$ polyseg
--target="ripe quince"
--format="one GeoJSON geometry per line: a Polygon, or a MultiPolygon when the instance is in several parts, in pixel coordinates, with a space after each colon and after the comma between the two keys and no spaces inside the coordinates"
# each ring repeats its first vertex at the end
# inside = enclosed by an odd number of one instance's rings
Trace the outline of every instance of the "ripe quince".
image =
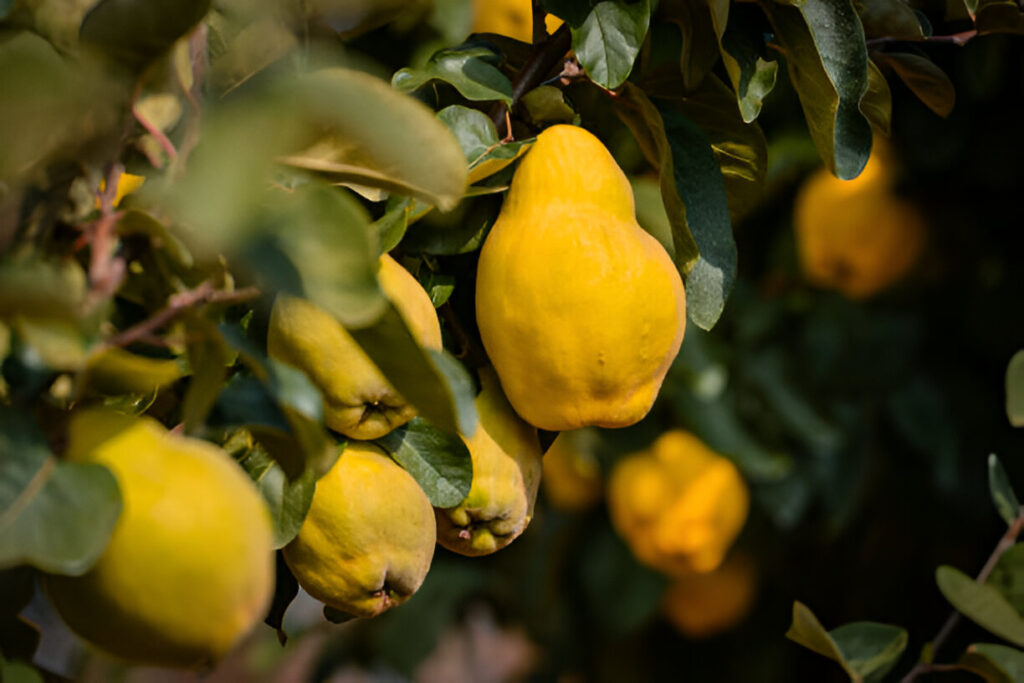
{"type": "MultiPolygon", "coordinates": [[[[473,0],[473,33],[493,33],[507,36],[525,42],[532,42],[532,0],[473,0]]],[[[547,14],[544,19],[548,33],[554,32],[563,22],[553,15],[547,14]]]]}
{"type": "Polygon", "coordinates": [[[685,297],[682,279],[665,249],[636,223],[631,185],[601,141],[582,128],[559,124],[543,131],[519,165],[499,215],[481,250],[476,285],[476,311],[481,337],[510,403],[525,420],[540,428],[559,432],[587,426],[623,427],[636,423],[649,412],[669,367],[680,348],[686,324],[685,297]]]}
{"type": "Polygon", "coordinates": [[[274,560],[270,514],[253,482],[225,451],[207,442],[170,433],[155,420],[90,409],[72,416],[67,459],[106,465],[116,477],[124,505],[108,545],[98,562],[80,577],[48,576],[44,582],[54,606],[71,629],[99,648],[127,660],[154,665],[191,668],[209,665],[224,655],[265,616],[273,592],[274,560]]]}
{"type": "Polygon", "coordinates": [[[543,456],[543,487],[548,499],[554,507],[568,511],[577,511],[586,509],[600,500],[603,494],[603,483],[601,469],[587,442],[595,435],[588,429],[560,433],[543,456]]]}
{"type": "MultiPolygon", "coordinates": [[[[303,370],[320,389],[324,398],[324,422],[331,428],[353,439],[370,440],[380,437],[414,418],[416,411],[396,390],[337,319],[306,300],[281,294],[274,303],[268,333],[268,352],[272,357],[303,370]]],[[[427,293],[414,277],[391,257],[384,253],[380,259],[378,278],[382,289],[422,346],[437,350],[442,348],[441,330],[434,307],[427,293]]]]}
{"type": "Polygon", "coordinates": [[[431,565],[436,537],[433,507],[415,479],[373,444],[353,442],[349,444],[332,468],[317,483],[312,503],[298,534],[283,551],[285,559],[300,585],[313,597],[338,610],[359,617],[372,617],[406,601],[421,585],[431,565]]]}
{"type": "Polygon", "coordinates": [[[510,543],[525,530],[532,517],[542,471],[541,450],[536,429],[526,423],[515,413],[503,394],[496,376],[488,368],[480,372],[482,389],[475,400],[479,422],[472,436],[464,439],[472,458],[473,476],[470,493],[457,507],[437,511],[438,541],[445,548],[464,555],[477,556],[492,553],[510,543]]]}
{"type": "Polygon", "coordinates": [[[712,571],[719,566],[745,522],[749,506],[749,494],[745,483],[733,462],[713,451],[692,434],[681,430],[671,430],[660,436],[648,450],[627,455],[615,464],[609,479],[608,503],[613,525],[640,561],[670,576],[712,571]]]}
{"type": "Polygon", "coordinates": [[[682,634],[691,638],[708,638],[726,631],[739,623],[746,617],[754,603],[757,591],[757,573],[753,560],[742,554],[733,554],[720,566],[711,572],[680,577],[670,584],[662,598],[662,609],[669,622],[682,634]]]}
{"type": "Polygon", "coordinates": [[[926,225],[921,211],[914,203],[895,194],[893,188],[897,173],[893,150],[876,138],[874,150],[861,174],[853,180],[840,180],[824,169],[817,171],[802,186],[795,203],[794,221],[801,268],[810,282],[820,287],[837,290],[852,299],[864,299],[884,290],[906,275],[918,260],[926,239],[926,225]]]}

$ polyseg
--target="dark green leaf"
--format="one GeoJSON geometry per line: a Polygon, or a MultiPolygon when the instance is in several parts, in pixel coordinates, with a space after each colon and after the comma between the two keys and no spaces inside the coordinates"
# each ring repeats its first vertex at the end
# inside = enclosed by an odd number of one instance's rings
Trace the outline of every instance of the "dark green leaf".
{"type": "Polygon", "coordinates": [[[863,28],[849,0],[823,0],[789,5],[772,2],[761,3],[776,31],[776,38],[783,48],[789,73],[800,100],[811,136],[828,169],[839,178],[850,179],[858,176],[869,158],[872,140],[871,126],[860,111],[860,103],[868,88],[868,61],[863,28]]]}
{"type": "Polygon", "coordinates": [[[860,102],[860,109],[862,113],[872,125],[886,137],[890,136],[892,105],[892,99],[890,89],[885,77],[873,61],[869,60],[868,65],[868,88],[860,102]]]}
{"type": "Polygon", "coordinates": [[[284,646],[288,640],[283,627],[284,616],[288,608],[298,594],[299,587],[297,581],[292,573],[285,560],[282,552],[278,551],[276,555],[275,588],[274,595],[264,623],[275,629],[280,645],[284,646]]]}
{"type": "Polygon", "coordinates": [[[1008,365],[1005,378],[1006,396],[1006,410],[1008,418],[1013,427],[1024,427],[1024,350],[1015,353],[1008,365]]]}
{"type": "Polygon", "coordinates": [[[281,548],[291,541],[299,531],[311,504],[315,488],[316,474],[310,466],[298,477],[289,481],[282,468],[260,443],[252,443],[250,438],[248,448],[238,457],[241,465],[256,483],[270,510],[274,527],[274,548],[281,548]]]}
{"type": "Polygon", "coordinates": [[[710,0],[706,3],[689,0],[661,0],[658,9],[658,17],[676,25],[682,35],[682,49],[680,57],[683,91],[688,92],[696,88],[712,69],[719,57],[719,44],[717,40],[721,36],[717,21],[721,21],[722,30],[728,15],[728,0],[710,0]],[[721,12],[720,16],[712,16],[717,12],[721,12]]]}
{"type": "Polygon", "coordinates": [[[0,655],[0,681],[4,681],[4,683],[43,683],[44,679],[38,671],[29,664],[21,661],[9,661],[2,655],[0,655]]]}
{"type": "Polygon", "coordinates": [[[991,586],[978,583],[957,569],[943,565],[936,570],[936,580],[940,590],[949,602],[962,614],[990,632],[1019,646],[1024,645],[1024,619],[1006,600],[997,589],[991,586]]]}
{"type": "Polygon", "coordinates": [[[940,117],[946,117],[951,113],[955,103],[956,93],[952,82],[946,74],[928,58],[916,54],[893,52],[885,52],[874,56],[877,61],[890,67],[916,96],[930,109],[940,117]]]}
{"type": "Polygon", "coordinates": [[[990,454],[988,460],[989,487],[991,496],[998,512],[1008,525],[1012,525],[1021,513],[1020,504],[1003,466],[995,454],[990,454]]]}
{"type": "Polygon", "coordinates": [[[424,491],[433,506],[441,508],[455,507],[468,495],[472,482],[472,462],[467,448],[460,437],[445,433],[418,417],[375,441],[382,447],[407,471],[414,477],[424,491]]]}
{"type": "Polygon", "coordinates": [[[324,618],[329,622],[335,624],[343,624],[356,618],[355,616],[341,611],[326,604],[323,609],[324,618]]]}
{"type": "Polygon", "coordinates": [[[454,290],[456,282],[454,277],[446,274],[430,272],[425,282],[422,283],[425,289],[428,293],[433,304],[437,308],[444,304],[450,297],[454,290]]]}
{"type": "Polygon", "coordinates": [[[402,241],[408,227],[413,200],[407,197],[391,197],[387,203],[385,213],[370,225],[371,232],[377,235],[381,253],[386,253],[392,250],[402,241]]]}
{"type": "Polygon", "coordinates": [[[685,277],[688,315],[701,329],[710,329],[720,316],[735,278],[736,266],[736,248],[733,239],[722,172],[704,131],[680,112],[667,105],[655,106],[639,88],[627,84],[616,103],[615,111],[632,131],[645,155],[660,171],[663,200],[673,229],[676,264],[685,277]]]}
{"type": "Polygon", "coordinates": [[[26,563],[48,572],[69,575],[81,575],[99,558],[106,546],[121,510],[121,498],[115,477],[105,466],[83,463],[59,463],[51,454],[44,438],[30,418],[12,409],[4,408],[0,410],[0,569],[26,563]]]}
{"type": "Polygon", "coordinates": [[[1004,645],[989,643],[976,643],[969,646],[959,661],[958,665],[980,675],[989,683],[1017,683],[1024,680],[1024,652],[1004,645]]]}
{"type": "Polygon", "coordinates": [[[119,59],[134,65],[141,65],[162,53],[200,21],[210,8],[210,0],[101,0],[90,9],[83,20],[80,29],[80,41],[98,47],[119,59]]]}
{"type": "Polygon", "coordinates": [[[12,8],[14,0],[0,0],[0,20],[6,19],[12,8]]]}
{"type": "Polygon", "coordinates": [[[501,60],[491,49],[482,45],[469,45],[460,47],[442,50],[434,54],[422,69],[403,68],[392,76],[392,86],[400,92],[411,93],[432,80],[440,80],[452,85],[467,99],[477,101],[488,101],[499,100],[511,106],[512,102],[512,86],[510,80],[494,65],[501,60]]]}
{"type": "Polygon", "coordinates": [[[192,374],[191,379],[182,404],[182,419],[186,433],[193,434],[200,428],[213,406],[227,376],[228,350],[221,334],[216,325],[204,318],[193,316],[187,321],[188,339],[187,351],[192,374]]]}
{"type": "Polygon", "coordinates": [[[854,5],[863,26],[866,37],[871,38],[892,38],[904,40],[923,40],[925,36],[920,22],[915,12],[905,0],[854,0],[854,5]]]}
{"type": "Polygon", "coordinates": [[[577,58],[591,80],[603,88],[610,89],[619,88],[629,75],[647,32],[650,19],[650,0],[640,0],[630,3],[623,0],[602,0],[594,5],[581,25],[572,27],[572,48],[577,58]]]}
{"type": "Polygon", "coordinates": [[[566,100],[563,90],[550,85],[542,85],[524,94],[520,101],[530,119],[536,126],[541,127],[557,123],[573,123],[577,117],[576,112],[566,100]]]}
{"type": "Polygon", "coordinates": [[[185,268],[193,266],[193,257],[183,242],[165,224],[149,213],[135,209],[122,209],[121,216],[117,224],[118,233],[123,236],[132,235],[145,235],[149,237],[154,245],[164,250],[179,265],[185,268]]]}
{"type": "Polygon", "coordinates": [[[904,628],[873,622],[857,622],[838,627],[829,634],[841,652],[848,668],[866,683],[874,683],[880,680],[895,666],[907,645],[908,635],[904,628]]]}
{"type": "Polygon", "coordinates": [[[719,8],[726,4],[718,0],[712,0],[712,16],[719,36],[720,50],[724,66],[734,89],[743,121],[749,123],[755,120],[759,115],[763,101],[774,88],[777,78],[778,62],[764,59],[762,53],[764,40],[763,34],[748,27],[732,24],[722,27],[723,12],[719,8]]]}
{"type": "Polygon", "coordinates": [[[503,143],[499,140],[493,121],[480,111],[459,105],[452,105],[438,112],[438,117],[455,135],[462,149],[469,166],[469,184],[475,183],[496,173],[510,164],[528,148],[533,141],[519,141],[503,143]]]}
{"type": "Polygon", "coordinates": [[[807,606],[798,601],[794,601],[793,606],[792,623],[786,634],[787,638],[809,649],[838,663],[853,677],[838,646],[813,613],[807,606]]]}
{"type": "Polygon", "coordinates": [[[1017,543],[1003,552],[985,583],[997,589],[1019,614],[1024,615],[1024,544],[1017,543]]]}
{"type": "Polygon", "coordinates": [[[979,34],[994,33],[1009,33],[1020,34],[1024,33],[1024,14],[1018,4],[1012,0],[977,0],[977,14],[975,18],[975,27],[979,34]]]}

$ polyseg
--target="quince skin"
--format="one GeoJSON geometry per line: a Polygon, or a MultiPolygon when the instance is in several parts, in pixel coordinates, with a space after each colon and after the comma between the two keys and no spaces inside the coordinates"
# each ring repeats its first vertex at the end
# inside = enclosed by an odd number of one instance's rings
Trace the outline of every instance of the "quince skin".
{"type": "MultiPolygon", "coordinates": [[[[416,412],[395,389],[337,319],[308,301],[282,294],[276,300],[271,316],[268,334],[268,353],[276,359],[303,370],[320,389],[324,398],[324,420],[327,426],[353,439],[370,440],[381,437],[414,417],[416,412]]],[[[378,277],[382,291],[395,306],[417,340],[424,347],[438,350],[442,348],[440,326],[430,297],[416,279],[390,256],[383,254],[380,259],[378,277]]]]}
{"type": "Polygon", "coordinates": [[[492,553],[510,543],[524,531],[532,517],[542,471],[541,452],[537,431],[516,415],[504,396],[496,376],[488,368],[480,372],[482,389],[475,401],[478,417],[478,424],[472,436],[464,439],[471,455],[473,470],[471,489],[466,498],[456,507],[437,511],[438,542],[447,549],[468,556],[477,556],[492,553]]]}
{"type": "Polygon", "coordinates": [[[518,167],[498,218],[482,247],[477,276],[476,311],[481,337],[511,405],[528,422],[545,430],[562,431],[588,426],[623,427],[636,423],[648,413],[683,339],[685,324],[685,298],[682,280],[666,250],[636,223],[631,185],[601,141],[582,128],[559,124],[544,130],[518,167]]]}
{"type": "Polygon", "coordinates": [[[372,617],[407,600],[422,584],[432,561],[436,535],[433,509],[425,494],[411,475],[375,446],[364,443],[350,443],[330,471],[318,480],[312,503],[298,535],[283,551],[285,559],[300,585],[313,597],[341,611],[360,617],[372,617]]]}

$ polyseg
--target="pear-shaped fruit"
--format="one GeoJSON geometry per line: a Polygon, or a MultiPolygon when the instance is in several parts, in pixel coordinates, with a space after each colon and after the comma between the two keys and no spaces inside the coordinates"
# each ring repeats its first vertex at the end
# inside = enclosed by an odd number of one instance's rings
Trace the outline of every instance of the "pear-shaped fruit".
{"type": "Polygon", "coordinates": [[[102,464],[114,472],[124,505],[108,546],[96,564],[82,577],[47,576],[46,585],[54,606],[72,630],[107,652],[135,662],[174,667],[205,667],[221,657],[265,616],[273,591],[274,560],[270,514],[252,481],[225,451],[207,442],[172,434],[151,418],[138,418],[92,409],[74,415],[70,426],[68,459],[102,464]]]}
{"type": "Polygon", "coordinates": [[[313,597],[340,611],[360,617],[372,617],[407,600],[421,585],[430,567],[435,545],[436,533],[433,509],[425,494],[411,475],[375,446],[364,443],[350,443],[330,471],[318,480],[312,504],[297,536],[284,550],[284,557],[300,585],[313,597]]]}
{"type": "Polygon", "coordinates": [[[757,572],[752,560],[744,554],[734,553],[712,572],[686,575],[673,581],[666,590],[662,598],[662,609],[667,619],[682,634],[691,638],[709,638],[729,630],[743,621],[753,606],[757,593],[757,572]]]}
{"type": "MultiPolygon", "coordinates": [[[[273,357],[303,370],[321,390],[324,398],[324,421],[331,428],[353,439],[370,440],[381,437],[414,417],[416,412],[396,390],[337,319],[308,301],[299,298],[282,295],[275,301],[268,332],[268,353],[273,357]]],[[[395,306],[417,340],[423,347],[440,350],[442,346],[440,326],[430,297],[415,278],[387,254],[381,256],[378,277],[382,291],[395,306]]]]}
{"type": "Polygon", "coordinates": [[[580,511],[592,506],[600,500],[603,494],[603,480],[600,466],[591,449],[595,437],[594,430],[590,428],[560,433],[543,456],[543,486],[548,500],[554,507],[567,511],[580,511]]]}
{"type": "Polygon", "coordinates": [[[510,403],[525,420],[540,428],[559,432],[589,425],[621,428],[638,422],[650,410],[669,367],[681,346],[685,325],[685,297],[681,278],[665,249],[636,223],[631,186],[609,152],[595,136],[580,128],[560,124],[544,130],[518,167],[498,218],[481,250],[476,287],[476,311],[481,337],[510,403]]]}
{"type": "Polygon", "coordinates": [[[482,389],[475,401],[478,417],[477,427],[472,436],[464,439],[472,457],[473,475],[471,489],[466,498],[456,507],[437,511],[438,541],[445,548],[464,555],[477,556],[491,553],[509,544],[524,531],[532,517],[542,470],[541,451],[536,429],[526,423],[515,413],[503,394],[497,378],[488,368],[480,372],[482,389]]]}

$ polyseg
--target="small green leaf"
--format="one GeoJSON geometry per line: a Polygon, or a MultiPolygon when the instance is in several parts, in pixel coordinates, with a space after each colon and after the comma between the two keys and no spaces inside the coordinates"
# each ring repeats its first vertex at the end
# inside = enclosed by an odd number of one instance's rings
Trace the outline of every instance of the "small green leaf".
{"type": "Polygon", "coordinates": [[[869,157],[872,141],[872,128],[859,109],[860,103],[868,88],[868,60],[863,28],[849,0],[821,0],[814,2],[795,2],[788,4],[773,2],[761,3],[775,29],[776,38],[783,48],[789,73],[800,100],[810,132],[820,155],[831,172],[841,179],[851,179],[859,175],[869,157]]]}
{"type": "Polygon", "coordinates": [[[983,677],[989,683],[1015,683],[1024,680],[1024,652],[1004,645],[989,643],[976,643],[969,646],[957,664],[983,677]]]}
{"type": "Polygon", "coordinates": [[[210,8],[210,0],[101,0],[91,8],[82,21],[79,36],[81,42],[93,45],[124,61],[134,65],[140,65],[161,54],[199,22],[210,8]]]}
{"type": "MultiPolygon", "coordinates": [[[[779,65],[778,61],[764,59],[764,35],[753,26],[736,24],[731,22],[723,28],[720,11],[712,11],[712,17],[716,23],[716,30],[720,35],[719,43],[723,63],[734,89],[743,121],[749,123],[755,120],[760,113],[763,101],[775,87],[779,65]]],[[[722,3],[716,0],[711,7],[719,7],[722,3]]]]}
{"type": "Polygon", "coordinates": [[[524,94],[520,101],[530,119],[536,126],[541,127],[557,123],[572,123],[576,120],[577,114],[570,104],[566,101],[565,95],[562,89],[549,85],[542,85],[524,94]]]}
{"type": "Polygon", "coordinates": [[[418,417],[375,441],[382,447],[407,471],[414,477],[427,496],[433,506],[440,508],[456,507],[468,495],[472,482],[472,462],[468,450],[460,437],[445,433],[418,417]]]}
{"type": "Polygon", "coordinates": [[[461,147],[468,163],[469,171],[468,182],[472,184],[492,175],[505,168],[528,149],[533,140],[502,143],[498,137],[493,122],[481,112],[459,105],[452,105],[438,112],[438,118],[453,132],[461,147]]]}
{"type": "Polygon", "coordinates": [[[946,598],[959,612],[990,632],[1019,646],[1024,645],[1024,619],[993,586],[978,583],[957,569],[944,565],[936,569],[936,580],[940,590],[946,598]]]}
{"type": "Polygon", "coordinates": [[[650,0],[638,0],[631,3],[624,0],[602,0],[594,5],[581,26],[572,26],[572,49],[590,79],[603,88],[614,89],[623,84],[629,75],[647,32],[651,15],[650,0]]]}
{"type": "Polygon", "coordinates": [[[31,418],[12,409],[4,408],[0,410],[0,548],[0,569],[26,563],[51,573],[77,576],[87,571],[104,551],[121,511],[121,498],[115,477],[106,467],[97,464],[58,462],[51,454],[44,438],[31,418]]]}
{"type": "Polygon", "coordinates": [[[1002,553],[985,584],[996,588],[1018,613],[1024,615],[1024,544],[1017,543],[1002,553]]]}
{"type": "Polygon", "coordinates": [[[948,76],[927,57],[909,53],[891,52],[877,53],[874,57],[878,62],[891,68],[915,95],[930,109],[939,116],[945,118],[953,111],[956,95],[954,85],[948,76]]]}
{"type": "Polygon", "coordinates": [[[1024,349],[1015,353],[1008,365],[1005,378],[1006,396],[1006,410],[1008,418],[1013,427],[1024,427],[1024,349]]]}
{"type": "Polygon", "coordinates": [[[849,672],[840,649],[809,608],[799,601],[794,601],[793,608],[792,623],[786,634],[787,638],[807,648],[840,664],[849,672]]]}
{"type": "Polygon", "coordinates": [[[990,454],[988,460],[989,486],[991,496],[998,512],[1008,525],[1012,525],[1021,514],[1020,505],[1004,468],[995,454],[990,454]]]}
{"type": "Polygon", "coordinates": [[[512,103],[512,86],[510,80],[494,65],[500,62],[500,57],[484,45],[468,45],[442,50],[434,54],[422,69],[403,68],[392,76],[392,87],[401,92],[410,93],[433,80],[440,80],[453,86],[467,99],[477,101],[487,101],[500,100],[510,107],[512,103]]]}
{"type": "Polygon", "coordinates": [[[430,272],[423,285],[430,297],[431,301],[435,308],[442,306],[450,297],[454,290],[456,282],[452,275],[430,272]]]}

